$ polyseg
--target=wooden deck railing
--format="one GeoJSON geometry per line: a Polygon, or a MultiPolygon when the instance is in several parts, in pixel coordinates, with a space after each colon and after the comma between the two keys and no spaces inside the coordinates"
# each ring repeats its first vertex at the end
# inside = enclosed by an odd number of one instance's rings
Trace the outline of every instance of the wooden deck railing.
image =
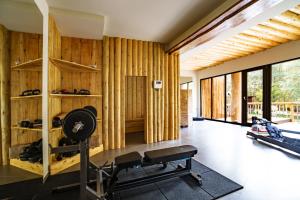
{"type": "MultiPolygon", "coordinates": [[[[279,118],[287,118],[291,120],[289,121],[300,121],[300,102],[273,102],[271,105],[272,117],[279,118]]],[[[257,114],[261,114],[262,112],[262,102],[248,102],[248,114],[250,115],[257,114]]]]}
{"type": "MultiPolygon", "coordinates": [[[[274,118],[279,121],[284,120],[282,119],[293,122],[296,121],[300,121],[300,102],[273,102],[271,106],[272,116],[272,118],[274,118]]],[[[248,102],[248,116],[262,116],[262,102],[248,102]]],[[[231,104],[227,104],[227,116],[231,116],[231,104]]]]}

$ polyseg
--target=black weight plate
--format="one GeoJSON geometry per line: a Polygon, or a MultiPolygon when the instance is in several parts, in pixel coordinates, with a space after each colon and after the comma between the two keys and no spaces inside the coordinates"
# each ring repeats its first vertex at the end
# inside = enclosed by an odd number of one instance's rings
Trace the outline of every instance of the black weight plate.
{"type": "Polygon", "coordinates": [[[86,109],[90,111],[97,117],[97,111],[95,107],[88,105],[90,106],[85,106],[84,109],[86,109]]]}
{"type": "Polygon", "coordinates": [[[96,128],[96,118],[89,110],[81,109],[77,109],[68,113],[64,119],[63,128],[64,134],[69,138],[74,139],[72,140],[82,141],[86,139],[92,135],[96,128]],[[77,133],[73,133],[72,130],[76,122],[81,122],[84,124],[83,128],[78,131],[77,133]]]}

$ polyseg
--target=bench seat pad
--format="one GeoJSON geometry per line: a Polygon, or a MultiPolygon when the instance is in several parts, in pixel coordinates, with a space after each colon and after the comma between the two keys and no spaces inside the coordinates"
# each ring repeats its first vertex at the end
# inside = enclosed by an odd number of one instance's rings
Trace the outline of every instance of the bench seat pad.
{"type": "Polygon", "coordinates": [[[120,169],[132,168],[132,167],[136,166],[140,166],[142,163],[142,156],[137,152],[131,152],[126,154],[118,156],[115,159],[115,165],[120,169]]]}
{"type": "Polygon", "coordinates": [[[155,150],[145,152],[144,155],[144,160],[145,162],[156,163],[161,163],[179,160],[183,159],[187,159],[193,157],[196,153],[197,155],[197,148],[191,145],[183,145],[181,146],[173,147],[155,150]]]}

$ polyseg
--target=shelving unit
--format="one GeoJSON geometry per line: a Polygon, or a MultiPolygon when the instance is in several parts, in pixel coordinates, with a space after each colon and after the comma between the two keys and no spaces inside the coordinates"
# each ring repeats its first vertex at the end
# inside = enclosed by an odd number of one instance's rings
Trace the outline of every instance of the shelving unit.
{"type": "MultiPolygon", "coordinates": [[[[86,89],[90,91],[91,95],[61,94],[48,94],[49,99],[48,100],[49,111],[48,115],[49,133],[49,145],[54,148],[58,146],[58,142],[64,135],[62,128],[52,128],[52,118],[62,113],[67,113],[74,109],[81,108],[88,105],[94,106],[99,114],[97,122],[97,127],[91,139],[96,146],[90,149],[90,157],[102,151],[103,151],[102,138],[102,117],[99,113],[102,113],[102,82],[101,78],[102,58],[101,52],[102,46],[102,42],[98,40],[94,40],[66,37],[61,37],[53,18],[49,16],[49,30],[49,34],[48,50],[49,61],[48,64],[48,91],[59,90],[64,89],[72,91],[74,89],[86,89]]],[[[79,154],[68,158],[64,158],[60,161],[56,161],[54,153],[50,155],[50,174],[55,174],[75,164],[79,163],[79,154]]]]}
{"type": "Polygon", "coordinates": [[[21,63],[11,67],[12,70],[20,70],[37,71],[42,71],[42,58],[38,58],[38,59],[31,60],[26,62],[21,63]]]}
{"type": "MultiPolygon", "coordinates": [[[[65,60],[52,58],[49,58],[49,59],[54,65],[62,70],[76,71],[81,72],[94,72],[101,71],[101,69],[87,65],[80,64],[78,63],[65,60]]],[[[95,64],[94,66],[96,66],[95,64]]]]}
{"type": "Polygon", "coordinates": [[[96,98],[100,98],[103,96],[101,95],[92,95],[94,94],[88,95],[84,95],[68,94],[51,94],[48,96],[58,98],[75,98],[79,97],[77,98],[84,97],[96,98]]]}
{"type": "Polygon", "coordinates": [[[11,127],[12,130],[16,130],[31,131],[35,131],[42,132],[42,128],[30,128],[22,127],[15,126],[11,127]]]}
{"type": "Polygon", "coordinates": [[[24,146],[28,145],[42,138],[42,128],[25,128],[19,126],[19,122],[23,120],[31,120],[40,119],[42,115],[42,95],[23,96],[19,96],[24,90],[38,89],[42,90],[42,35],[38,34],[16,32],[12,31],[11,34],[11,44],[10,48],[11,62],[11,132],[11,152],[14,148],[18,150],[13,157],[10,154],[10,165],[26,170],[39,175],[43,175],[43,168],[41,163],[31,163],[27,161],[21,161],[18,156],[24,146]]]}
{"type": "Polygon", "coordinates": [[[32,95],[30,96],[17,96],[11,97],[11,100],[24,100],[29,99],[40,98],[43,96],[41,95],[32,95]]]}

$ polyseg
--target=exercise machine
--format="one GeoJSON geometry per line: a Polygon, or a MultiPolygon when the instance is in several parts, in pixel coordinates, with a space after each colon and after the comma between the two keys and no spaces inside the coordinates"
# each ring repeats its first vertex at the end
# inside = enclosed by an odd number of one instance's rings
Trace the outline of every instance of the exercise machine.
{"type": "Polygon", "coordinates": [[[271,124],[277,124],[264,118],[252,117],[252,125],[251,130],[247,132],[247,136],[251,136],[253,138],[257,140],[258,139],[276,146],[283,148],[284,150],[288,150],[295,153],[300,154],[300,139],[293,138],[284,136],[284,133],[296,134],[300,134],[300,132],[282,129],[280,129],[273,125],[271,124]]]}
{"type": "Polygon", "coordinates": [[[53,189],[53,192],[59,192],[80,187],[80,200],[90,199],[95,200],[113,199],[116,192],[156,182],[186,175],[190,176],[200,185],[203,183],[200,175],[192,171],[192,159],[197,153],[197,148],[190,145],[185,145],[144,152],[144,156],[137,152],[132,152],[116,157],[113,163],[109,164],[106,163],[102,166],[98,166],[90,161],[89,160],[89,139],[95,130],[96,126],[96,118],[97,114],[96,109],[91,106],[89,106],[82,109],[76,109],[67,114],[64,120],[63,125],[64,134],[69,138],[79,141],[79,145],[76,145],[64,147],[59,147],[52,149],[52,152],[64,152],[78,150],[80,151],[80,183],[70,185],[60,186],[53,189]],[[124,181],[119,181],[118,176],[121,171],[131,168],[146,167],[156,165],[162,169],[166,168],[171,161],[185,160],[185,165],[179,164],[176,169],[165,172],[163,169],[161,173],[151,175],[147,175],[142,177],[124,181]],[[96,175],[94,180],[90,180],[90,174],[92,173],[96,175]]]}

